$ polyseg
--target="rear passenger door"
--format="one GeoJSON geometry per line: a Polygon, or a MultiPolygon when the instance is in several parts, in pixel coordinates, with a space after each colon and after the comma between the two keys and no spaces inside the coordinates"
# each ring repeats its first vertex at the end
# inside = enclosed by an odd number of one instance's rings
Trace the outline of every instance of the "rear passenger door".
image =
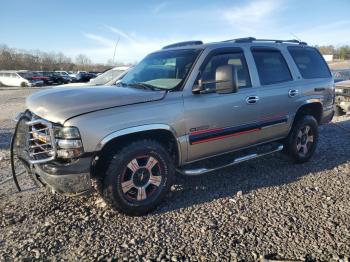
{"type": "Polygon", "coordinates": [[[291,121],[295,106],[293,102],[296,98],[298,94],[292,75],[291,71],[281,50],[277,48],[265,47],[253,47],[251,50],[255,63],[259,79],[259,106],[260,112],[259,123],[261,130],[259,138],[261,142],[272,140],[286,136],[289,130],[289,125],[291,121]]]}

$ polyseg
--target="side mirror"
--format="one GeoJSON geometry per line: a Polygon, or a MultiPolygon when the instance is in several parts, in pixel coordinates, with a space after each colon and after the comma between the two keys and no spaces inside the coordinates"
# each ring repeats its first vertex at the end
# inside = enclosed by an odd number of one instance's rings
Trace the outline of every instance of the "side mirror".
{"type": "Polygon", "coordinates": [[[198,79],[197,82],[198,83],[194,85],[192,89],[192,92],[196,94],[200,94],[203,90],[203,83],[202,79],[198,79]]]}
{"type": "Polygon", "coordinates": [[[215,73],[216,73],[215,81],[216,83],[216,93],[223,94],[230,93],[234,93],[238,91],[238,84],[237,69],[235,66],[231,65],[225,65],[217,68],[215,73]]]}

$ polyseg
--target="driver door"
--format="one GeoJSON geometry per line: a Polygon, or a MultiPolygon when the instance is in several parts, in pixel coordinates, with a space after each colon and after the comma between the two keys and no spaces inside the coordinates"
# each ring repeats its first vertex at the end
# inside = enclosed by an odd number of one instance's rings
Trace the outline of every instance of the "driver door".
{"type": "Polygon", "coordinates": [[[216,83],[203,84],[204,89],[208,92],[199,94],[190,94],[184,98],[184,105],[189,146],[188,144],[188,162],[211,156],[235,150],[255,143],[259,140],[257,124],[259,118],[258,99],[258,90],[252,87],[249,71],[243,51],[237,48],[216,50],[209,55],[202,65],[199,78],[203,83],[208,82],[215,82],[215,73],[217,68],[224,65],[232,65],[237,68],[238,84],[239,88],[237,93],[220,94],[215,92],[216,83]]]}

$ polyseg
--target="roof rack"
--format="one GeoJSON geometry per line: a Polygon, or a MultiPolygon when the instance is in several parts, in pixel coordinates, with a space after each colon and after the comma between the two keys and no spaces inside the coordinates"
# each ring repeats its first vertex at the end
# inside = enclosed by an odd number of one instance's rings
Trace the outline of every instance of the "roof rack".
{"type": "Polygon", "coordinates": [[[223,42],[227,42],[244,43],[261,42],[266,42],[283,43],[295,43],[301,45],[307,45],[307,43],[305,42],[294,39],[288,40],[267,39],[257,39],[253,37],[247,37],[245,38],[240,38],[223,41],[223,42]]]}
{"type": "Polygon", "coordinates": [[[168,45],[163,47],[162,49],[168,49],[178,47],[186,46],[195,45],[199,45],[203,44],[203,42],[199,40],[195,40],[197,41],[188,41],[180,42],[168,45]]]}

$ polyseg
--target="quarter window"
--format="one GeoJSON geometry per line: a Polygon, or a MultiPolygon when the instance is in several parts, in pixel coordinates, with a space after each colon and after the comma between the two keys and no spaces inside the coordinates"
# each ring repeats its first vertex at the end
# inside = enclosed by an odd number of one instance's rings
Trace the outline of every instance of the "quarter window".
{"type": "Polygon", "coordinates": [[[257,49],[253,49],[252,52],[255,62],[260,80],[261,85],[267,85],[284,82],[291,81],[292,77],[290,71],[286,62],[280,51],[276,50],[257,49]]]}
{"type": "Polygon", "coordinates": [[[245,58],[243,53],[231,53],[227,54],[221,54],[212,56],[202,71],[201,77],[204,85],[205,89],[215,89],[215,81],[216,69],[221,66],[228,65],[234,65],[237,69],[238,84],[239,88],[251,87],[251,82],[247,65],[245,58]]]}
{"type": "Polygon", "coordinates": [[[289,51],[302,76],[304,79],[321,78],[327,78],[331,77],[331,74],[326,63],[320,54],[316,49],[308,47],[288,47],[288,51],[289,51]]]}

